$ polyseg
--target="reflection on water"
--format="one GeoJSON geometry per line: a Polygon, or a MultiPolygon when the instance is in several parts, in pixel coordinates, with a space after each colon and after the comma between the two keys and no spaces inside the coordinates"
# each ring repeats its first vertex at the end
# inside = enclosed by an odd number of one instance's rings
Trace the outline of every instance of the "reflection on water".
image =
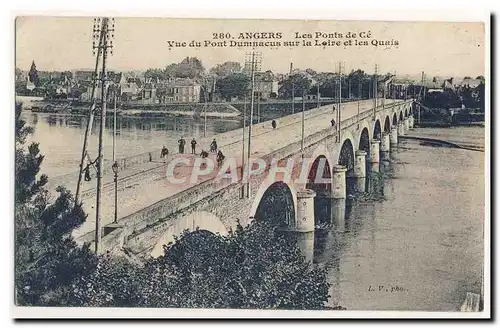
{"type": "MultiPolygon", "coordinates": [[[[52,176],[57,176],[77,171],[80,159],[87,119],[86,116],[61,114],[35,113],[24,111],[23,116],[27,123],[35,128],[35,132],[30,140],[40,143],[41,152],[45,157],[42,167],[42,172],[52,176]]],[[[117,116],[117,125],[116,154],[117,158],[127,157],[143,153],[148,151],[161,149],[163,145],[171,149],[177,148],[177,142],[180,137],[198,139],[203,137],[204,131],[204,120],[190,117],[172,117],[150,118],[123,117],[117,116]]],[[[239,128],[242,124],[239,120],[207,119],[207,137],[239,128]]],[[[104,149],[104,164],[110,163],[112,159],[113,116],[108,116],[105,123],[106,129],[103,139],[104,149]]],[[[97,156],[98,134],[99,121],[94,120],[93,131],[89,141],[89,148],[93,157],[97,156]]]]}
{"type": "Polygon", "coordinates": [[[329,306],[343,305],[349,310],[384,310],[457,311],[464,300],[467,292],[480,293],[481,283],[483,233],[484,179],[483,173],[484,153],[457,149],[425,147],[413,142],[401,144],[390,153],[389,160],[382,160],[378,167],[369,167],[370,174],[367,179],[367,193],[355,193],[346,200],[344,232],[331,224],[318,227],[314,234],[314,264],[328,269],[328,279],[331,284],[329,306]]]}

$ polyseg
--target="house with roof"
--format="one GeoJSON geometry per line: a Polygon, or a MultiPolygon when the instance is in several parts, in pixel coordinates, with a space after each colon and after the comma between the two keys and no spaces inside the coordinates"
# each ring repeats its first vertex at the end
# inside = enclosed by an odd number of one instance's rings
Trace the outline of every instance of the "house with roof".
{"type": "Polygon", "coordinates": [[[255,89],[260,99],[265,99],[276,98],[278,94],[279,85],[277,80],[272,73],[265,72],[263,73],[259,72],[259,73],[255,75],[255,89]]]}
{"type": "Polygon", "coordinates": [[[155,102],[164,103],[196,103],[200,102],[201,90],[201,85],[198,81],[186,78],[172,78],[165,81],[155,83],[151,82],[146,83],[143,89],[143,93],[145,97],[151,97],[155,102]]]}

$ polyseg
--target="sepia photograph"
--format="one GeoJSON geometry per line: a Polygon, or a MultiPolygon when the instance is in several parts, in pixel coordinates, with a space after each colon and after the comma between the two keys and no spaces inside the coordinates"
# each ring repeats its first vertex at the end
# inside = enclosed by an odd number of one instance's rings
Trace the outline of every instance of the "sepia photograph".
{"type": "MultiPolygon", "coordinates": [[[[223,310],[229,317],[241,310],[259,310],[250,316],[301,316],[301,310],[326,318],[367,316],[484,318],[490,315],[489,242],[486,159],[489,110],[489,21],[414,21],[184,18],[154,17],[25,15],[15,18],[15,102],[11,107],[15,115],[14,195],[13,218],[13,312],[16,318],[75,316],[97,308],[101,317],[150,316],[144,309],[155,311],[155,317],[176,317],[172,310],[223,310]]],[[[201,317],[203,312],[188,312],[190,317],[201,317]]]]}

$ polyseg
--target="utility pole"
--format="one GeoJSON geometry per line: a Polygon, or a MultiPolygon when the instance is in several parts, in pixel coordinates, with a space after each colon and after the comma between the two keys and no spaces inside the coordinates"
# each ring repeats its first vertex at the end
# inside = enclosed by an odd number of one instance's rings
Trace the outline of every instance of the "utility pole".
{"type": "Polygon", "coordinates": [[[76,190],[75,195],[75,206],[77,206],[79,202],[79,198],[81,182],[82,177],[84,169],[84,163],[88,153],[87,152],[88,140],[91,133],[96,105],[95,95],[95,91],[97,87],[98,75],[99,64],[100,60],[101,52],[100,50],[103,44],[104,35],[101,30],[99,25],[100,23],[100,19],[94,18],[93,33],[93,53],[95,56],[95,49],[98,49],[96,59],[94,71],[92,79],[93,79],[93,83],[91,95],[91,99],[92,103],[89,112],[82,150],[81,159],[79,167],[79,172],[76,190]],[[97,41],[97,46],[96,43],[96,39],[97,41]]]}
{"type": "Polygon", "coordinates": [[[319,85],[319,81],[317,81],[317,108],[321,107],[320,106],[320,94],[319,85]]]}
{"type": "Polygon", "coordinates": [[[294,109],[295,100],[294,102],[295,96],[294,89],[294,83],[292,77],[293,66],[293,62],[291,63],[290,64],[290,71],[289,78],[292,79],[292,110],[292,114],[294,114],[295,108],[294,109]]]}
{"type": "Polygon", "coordinates": [[[424,83],[425,83],[425,74],[423,70],[422,72],[422,90],[423,88],[422,97],[422,102],[425,101],[425,97],[426,95],[424,83]]]}
{"type": "Polygon", "coordinates": [[[302,132],[301,141],[301,155],[303,159],[304,155],[304,142],[305,124],[305,89],[303,89],[302,92],[302,112],[301,119],[302,117],[301,128],[301,134],[302,132]]]}
{"type": "Polygon", "coordinates": [[[357,125],[359,129],[360,112],[360,99],[362,92],[362,84],[360,79],[358,86],[358,93],[357,110],[357,125]]]}
{"type": "MultiPolygon", "coordinates": [[[[244,99],[243,116],[243,120],[242,139],[242,162],[241,171],[242,177],[243,177],[245,165],[245,128],[246,122],[245,124],[246,118],[246,107],[247,99],[247,95],[246,93],[244,99]]],[[[242,186],[241,194],[241,198],[245,198],[245,185],[242,186]]]]}
{"type": "Polygon", "coordinates": [[[204,138],[206,138],[207,122],[207,114],[208,96],[208,85],[209,81],[207,77],[205,75],[204,92],[204,138]]]}
{"type": "Polygon", "coordinates": [[[341,140],[341,111],[342,99],[341,101],[342,95],[342,81],[343,67],[343,63],[339,62],[339,84],[338,95],[339,93],[338,100],[338,115],[337,113],[338,118],[337,131],[338,138],[338,142],[342,141],[341,140]]]}
{"type": "Polygon", "coordinates": [[[99,50],[102,51],[103,58],[101,78],[101,115],[99,135],[98,153],[97,164],[98,162],[97,179],[96,208],[96,219],[95,242],[95,252],[97,255],[100,251],[101,237],[101,200],[102,186],[103,164],[103,137],[105,125],[107,102],[107,87],[106,64],[107,55],[108,49],[113,49],[112,41],[108,41],[109,33],[114,33],[114,22],[111,30],[108,26],[108,18],[102,18],[101,33],[103,34],[102,45],[99,45],[99,50]]]}
{"type": "MultiPolygon", "coordinates": [[[[251,97],[250,118],[248,136],[248,149],[247,164],[246,162],[247,168],[247,179],[249,179],[250,171],[251,142],[252,131],[253,119],[253,113],[255,93],[254,94],[255,82],[255,72],[260,70],[260,66],[262,59],[261,53],[257,53],[253,51],[249,54],[250,60],[247,60],[246,64],[250,63],[251,67],[251,97]]],[[[250,184],[247,180],[247,199],[250,195],[250,184]]]]}
{"type": "Polygon", "coordinates": [[[348,78],[348,97],[350,101],[351,98],[351,80],[349,76],[348,78]]]}
{"type": "Polygon", "coordinates": [[[375,64],[375,68],[373,86],[374,101],[373,120],[377,119],[376,118],[376,112],[378,93],[378,80],[377,82],[378,76],[377,78],[378,70],[378,66],[379,65],[375,64]]]}
{"type": "Polygon", "coordinates": [[[117,85],[115,84],[113,89],[114,101],[114,111],[113,134],[113,148],[112,159],[113,165],[112,163],[112,168],[114,175],[114,223],[117,224],[118,222],[118,194],[117,189],[118,185],[118,164],[116,160],[116,140],[115,142],[116,136],[116,122],[117,124],[116,116],[117,106],[116,108],[117,98],[117,85]]]}
{"type": "Polygon", "coordinates": [[[261,98],[260,89],[261,84],[260,82],[260,78],[258,78],[257,85],[257,109],[258,119],[257,123],[260,123],[260,115],[261,117],[260,108],[260,96],[261,98]]]}

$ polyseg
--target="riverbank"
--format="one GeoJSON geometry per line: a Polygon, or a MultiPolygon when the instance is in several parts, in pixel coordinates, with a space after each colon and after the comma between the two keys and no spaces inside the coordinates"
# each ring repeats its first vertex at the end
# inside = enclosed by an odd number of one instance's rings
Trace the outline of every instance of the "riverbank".
{"type": "MultiPolygon", "coordinates": [[[[138,103],[134,104],[118,104],[117,111],[117,115],[128,117],[171,117],[180,116],[197,117],[218,118],[236,118],[241,116],[241,112],[229,103],[176,103],[154,104],[143,104],[138,103]]],[[[91,105],[90,103],[68,100],[48,100],[38,97],[23,97],[17,96],[15,100],[23,102],[23,108],[34,112],[54,114],[63,114],[86,115],[91,105]]],[[[108,104],[108,115],[114,112],[112,104],[108,104]]]]}
{"type": "Polygon", "coordinates": [[[457,127],[441,128],[418,128],[408,131],[405,136],[401,136],[402,139],[413,139],[436,144],[440,142],[445,147],[447,142],[449,147],[462,148],[483,151],[485,150],[485,126],[455,126],[457,127]]]}

